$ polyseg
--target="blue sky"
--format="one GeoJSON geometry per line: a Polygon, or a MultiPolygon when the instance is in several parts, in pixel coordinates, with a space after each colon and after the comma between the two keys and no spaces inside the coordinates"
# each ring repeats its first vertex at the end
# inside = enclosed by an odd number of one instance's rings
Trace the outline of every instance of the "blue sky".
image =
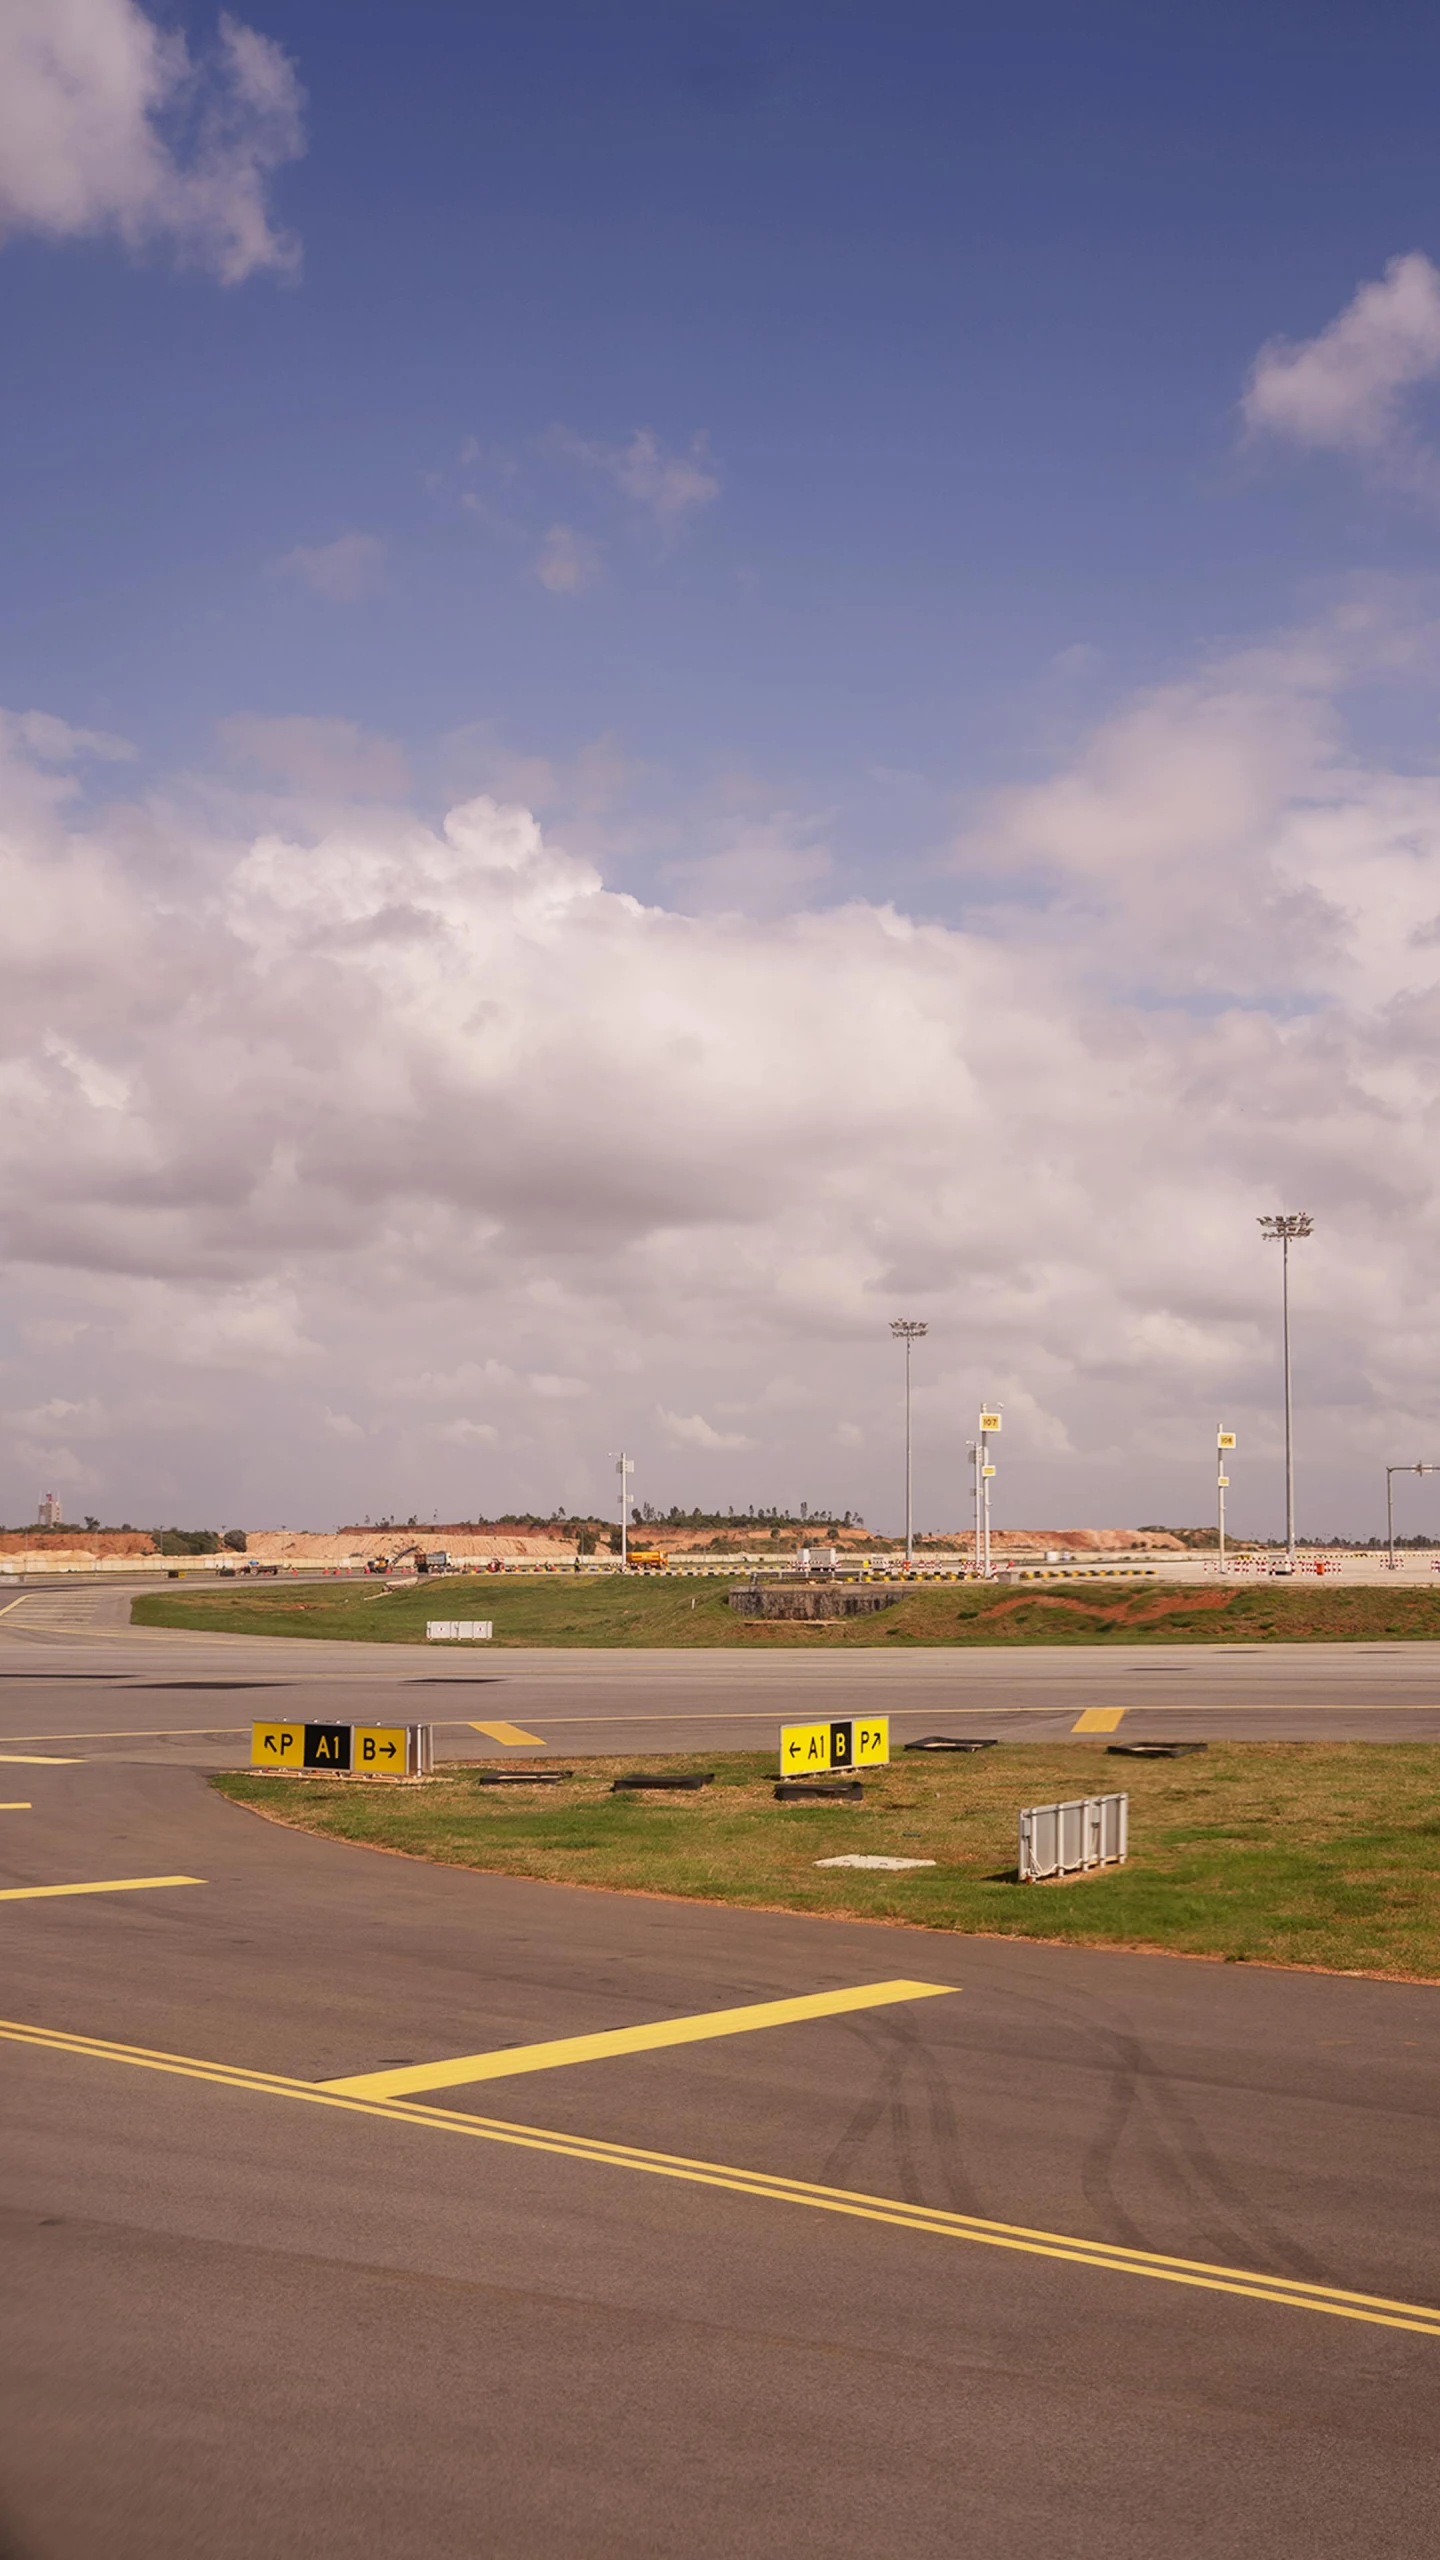
{"type": "Polygon", "coordinates": [[[241,23],[124,0],[27,0],[0,29],[0,540],[0,845],[11,931],[4,1194],[11,1269],[0,1320],[0,1512],[23,1519],[52,1479],[74,1509],[308,1519],[609,1500],[608,1447],[638,1446],[643,1499],[831,1500],[881,1520],[897,1508],[890,1317],[930,1321],[916,1444],[922,1516],[963,1516],[965,1435],[980,1399],[1008,1402],[1003,1510],[1016,1522],[1205,1516],[1216,1420],[1241,1427],[1234,1525],[1273,1527],[1278,1488],[1273,1283],[1253,1222],[1264,1209],[1309,1207],[1301,1522],[1370,1526],[1391,1445],[1435,1439],[1435,942],[1440,935],[1438,23],[1412,7],[560,6],[275,6],[241,23]]]}
{"type": "MultiPolygon", "coordinates": [[[[1350,572],[1429,565],[1430,531],[1318,465],[1294,475],[1236,451],[1235,400],[1255,348],[1275,332],[1308,337],[1393,253],[1432,241],[1440,28],[1414,8],[1120,8],[448,6],[280,7],[260,22],[292,57],[308,93],[308,151],[274,183],[304,265],[222,289],[157,250],[127,262],[110,241],[14,240],[0,268],[7,353],[0,696],[124,733],[163,766],[206,756],[213,723],[231,712],[341,715],[400,737],[426,763],[442,735],[478,722],[514,753],[567,757],[604,735],[679,798],[736,771],[833,814],[862,873],[931,848],[954,792],[1046,761],[1100,702],[1291,615],[1350,572]],[[545,447],[552,429],[613,449],[647,426],[673,451],[707,434],[721,496],[667,536],[599,475],[545,447]],[[354,531],[385,546],[361,595],[309,596],[276,563],[354,531]],[[552,522],[604,545],[604,571],[583,594],[548,594],[530,564],[552,522]],[[885,850],[873,843],[874,769],[915,777],[885,850]]],[[[179,14],[202,52],[212,20],[179,14]]]]}

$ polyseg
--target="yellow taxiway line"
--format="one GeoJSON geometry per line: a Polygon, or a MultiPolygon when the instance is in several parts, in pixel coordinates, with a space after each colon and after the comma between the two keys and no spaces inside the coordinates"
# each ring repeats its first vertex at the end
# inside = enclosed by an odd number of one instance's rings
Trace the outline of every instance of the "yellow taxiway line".
{"type": "Polygon", "coordinates": [[[305,2082],[0,2019],[0,2038],[46,2050],[154,2070],[248,2093],[280,2097],[610,2168],[627,2170],[926,2234],[1342,2318],[1440,2338],[1440,2308],[1028,2228],[764,2173],[473,2116],[429,2106],[355,2097],[305,2082]]]}
{"type": "Polygon", "coordinates": [[[1073,1733],[1108,1733],[1118,1729],[1126,1710],[1121,1708],[1091,1708],[1084,1711],[1070,1728],[1073,1733]]]}
{"type": "Polygon", "coordinates": [[[78,1896],[200,1884],[206,1880],[180,1875],[31,1886],[0,1889],[0,1901],[78,1896]]]}
{"type": "Polygon", "coordinates": [[[485,1737],[508,1747],[520,1747],[531,1746],[545,1748],[543,1738],[528,1732],[505,1720],[470,1723],[469,1728],[485,1737]]]}
{"type": "Polygon", "coordinates": [[[402,2097],[433,2089],[450,2088],[600,2059],[671,2047],[953,1992],[953,1986],[894,1979],[884,1983],[784,1999],[420,2065],[400,2067],[319,2083],[331,2092],[377,2098],[402,2097]]]}

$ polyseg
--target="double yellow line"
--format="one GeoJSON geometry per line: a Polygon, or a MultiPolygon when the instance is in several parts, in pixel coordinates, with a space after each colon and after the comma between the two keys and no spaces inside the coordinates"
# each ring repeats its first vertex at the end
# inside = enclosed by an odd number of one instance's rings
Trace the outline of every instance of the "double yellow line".
{"type": "Polygon", "coordinates": [[[1440,2338],[1440,2309],[1252,2271],[1135,2250],[739,2168],[493,2120],[428,2105],[353,2096],[302,2081],[2,2020],[0,2038],[46,2050],[149,2069],[251,2094],[278,2097],[615,2169],[629,2170],[764,2200],[1115,2273],[1131,2275],[1440,2338]]]}

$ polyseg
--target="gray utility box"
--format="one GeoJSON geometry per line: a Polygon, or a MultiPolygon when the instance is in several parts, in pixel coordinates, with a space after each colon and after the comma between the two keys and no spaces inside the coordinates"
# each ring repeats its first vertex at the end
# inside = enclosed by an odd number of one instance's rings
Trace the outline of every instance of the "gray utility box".
{"type": "Polygon", "coordinates": [[[1126,1860],[1128,1845],[1128,1795],[1107,1794],[1020,1810],[1018,1866],[1020,1881],[1035,1881],[1089,1871],[1126,1860]]]}

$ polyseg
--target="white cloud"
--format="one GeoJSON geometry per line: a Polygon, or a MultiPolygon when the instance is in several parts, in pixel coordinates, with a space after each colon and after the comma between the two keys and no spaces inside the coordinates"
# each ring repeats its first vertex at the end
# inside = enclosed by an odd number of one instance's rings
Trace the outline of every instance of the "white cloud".
{"type": "Polygon", "coordinates": [[[813,825],[783,811],[762,819],[745,820],[730,829],[719,850],[695,853],[661,867],[662,884],[679,892],[683,905],[699,913],[741,912],[754,917],[793,912],[824,884],[832,865],[826,848],[815,841],[813,825]]]}
{"type": "Polygon", "coordinates": [[[371,589],[376,581],[384,558],[385,544],[377,537],[351,530],[322,546],[297,546],[274,564],[278,571],[291,574],[316,593],[336,602],[354,602],[371,589]]]}
{"type": "Polygon", "coordinates": [[[0,16],[0,232],[33,231],[59,240],[112,231],[134,252],[158,240],[232,284],[259,270],[293,268],[296,245],[273,224],[267,192],[274,171],[303,152],[302,93],[291,64],[275,42],[222,13],[214,51],[197,63],[179,30],[162,28],[133,0],[8,0],[0,16]]]}
{"type": "Polygon", "coordinates": [[[579,438],[562,429],[552,433],[552,448],[608,476],[623,494],[663,526],[672,527],[717,499],[721,488],[704,432],[696,433],[685,453],[667,452],[652,429],[637,429],[625,445],[612,447],[579,438]]]}
{"type": "Polygon", "coordinates": [[[1241,406],[1246,425],[1314,449],[1350,453],[1413,477],[1421,459],[1403,396],[1440,373],[1440,270],[1419,251],[1390,260],[1381,279],[1362,285],[1346,308],[1315,337],[1297,344],[1278,338],[1262,349],[1251,371],[1241,406]]]}
{"type": "Polygon", "coordinates": [[[882,1521],[900,1510],[895,1314],[930,1322],[916,1362],[917,1496],[924,1517],[964,1516],[964,1431],[981,1394],[1004,1394],[1001,1518],[1204,1516],[1217,1411],[1241,1432],[1240,1525],[1274,1522],[1275,1276],[1253,1224],[1261,1210],[1309,1208],[1318,1232],[1295,1261],[1297,1343],[1303,1344],[1302,1487],[1334,1487],[1317,1526],[1346,1524],[1391,1444],[1420,1447],[1440,1423],[1429,1355],[1440,1313],[1440,778],[1363,763],[1345,744],[1336,702],[1354,675],[1405,655],[1418,682],[1438,635],[1396,633],[1370,616],[1233,659],[1141,697],[1104,724],[1064,772],[989,800],[962,848],[977,896],[964,930],[859,899],[818,912],[687,914],[615,893],[522,809],[476,797],[435,825],[405,809],[260,796],[247,832],[233,787],[212,836],[194,794],[87,815],[11,726],[0,744],[0,1204],[10,1271],[11,1515],[30,1504],[39,1415],[110,1413],[101,1501],[112,1517],[196,1514],[316,1516],[612,1502],[608,1449],[635,1446],[644,1499],[831,1500],[882,1521]],[[183,1372],[188,1410],[162,1403],[183,1372]]]}
{"type": "Polygon", "coordinates": [[[682,1415],[660,1407],[658,1419],[669,1441],[676,1447],[704,1450],[737,1450],[754,1447],[755,1441],[746,1434],[719,1431],[701,1413],[682,1415]]]}
{"type": "Polygon", "coordinates": [[[594,584],[603,572],[603,552],[599,544],[567,525],[558,523],[548,528],[536,562],[536,574],[542,585],[555,594],[576,594],[594,584]]]}
{"type": "Polygon", "coordinates": [[[108,1428],[107,1418],[103,1409],[94,1397],[81,1403],[55,1396],[45,1404],[5,1417],[10,1428],[44,1438],[57,1433],[72,1437],[92,1437],[103,1434],[108,1428]]]}
{"type": "Polygon", "coordinates": [[[130,742],[111,733],[77,728],[53,715],[32,711],[18,715],[0,714],[0,726],[22,750],[39,764],[65,766],[86,759],[115,762],[132,761],[136,752],[130,742]]]}
{"type": "Polygon", "coordinates": [[[222,750],[238,765],[310,794],[347,799],[398,799],[408,790],[410,778],[406,757],[394,741],[365,732],[343,719],[300,716],[266,717],[236,715],[217,724],[222,750]]]}

